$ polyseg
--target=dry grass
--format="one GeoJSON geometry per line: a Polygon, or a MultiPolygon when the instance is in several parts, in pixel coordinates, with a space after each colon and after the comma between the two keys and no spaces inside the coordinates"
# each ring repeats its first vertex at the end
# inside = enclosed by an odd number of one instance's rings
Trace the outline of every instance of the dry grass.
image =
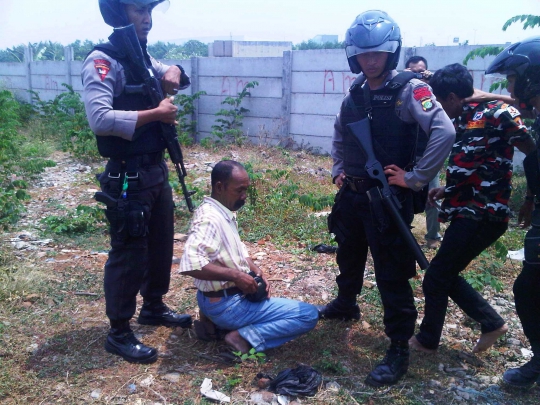
{"type": "MultiPolygon", "coordinates": [[[[358,301],[363,315],[361,322],[347,323],[330,321],[320,322],[314,331],[282,347],[267,352],[268,360],[262,365],[250,360],[238,365],[222,364],[217,356],[222,344],[197,341],[191,331],[139,326],[133,321],[134,328],[144,342],[159,349],[161,358],[153,365],[133,365],[105,352],[103,342],[108,329],[102,292],[102,268],[107,256],[90,251],[107,249],[106,235],[93,236],[93,249],[67,238],[53,242],[44,256],[24,251],[15,256],[9,244],[3,243],[0,275],[10,274],[12,284],[2,279],[0,306],[0,402],[4,404],[208,404],[198,391],[204,378],[211,378],[215,389],[231,395],[233,404],[247,404],[250,393],[257,390],[253,380],[259,371],[274,375],[286,368],[302,363],[314,366],[322,372],[325,382],[335,381],[342,387],[337,391],[323,389],[313,398],[301,399],[302,404],[424,404],[453,403],[455,394],[448,389],[449,382],[464,379],[455,373],[441,371],[439,363],[451,368],[466,367],[468,375],[500,376],[506,367],[507,349],[503,342],[488,353],[473,360],[463,354],[470,351],[480,332],[469,325],[464,317],[456,318],[460,326],[456,331],[446,329],[443,344],[436,356],[412,355],[409,373],[396,387],[378,390],[363,385],[365,376],[383,355],[387,345],[383,327],[380,301],[376,287],[365,286],[358,301]],[[458,329],[470,328],[465,336],[458,336],[458,329]],[[439,381],[440,385],[429,384],[431,380],[439,381]],[[54,258],[55,262],[46,262],[45,258],[54,258]]],[[[248,244],[250,252],[266,252],[259,264],[273,281],[274,294],[321,304],[328,302],[336,292],[334,279],[337,272],[334,256],[310,252],[300,240],[277,244],[267,238],[248,244]]],[[[283,167],[290,171],[292,179],[307,190],[330,193],[334,188],[326,180],[309,172],[308,168],[331,168],[330,158],[270,148],[245,147],[228,149],[226,155],[241,161],[251,161],[256,169],[283,167]]],[[[190,280],[173,272],[171,290],[165,299],[171,307],[197,316],[195,293],[190,280]]],[[[473,402],[507,404],[538,404],[539,389],[535,388],[527,393],[501,392],[499,396],[479,396],[473,402]]],[[[186,151],[186,163],[198,162],[200,170],[190,169],[190,181],[210,175],[204,171],[204,161],[216,161],[224,157],[221,151],[194,147],[186,151]]],[[[504,294],[511,296],[511,285],[518,267],[506,267],[504,294]]],[[[423,217],[417,216],[413,233],[422,241],[424,225],[423,217]]],[[[43,211],[51,210],[40,190],[34,192],[34,199],[43,201],[43,211]]],[[[421,299],[421,280],[412,280],[416,296],[421,299]]],[[[177,225],[178,230],[187,229],[187,217],[181,216],[177,225]]],[[[183,243],[175,242],[175,256],[181,256],[183,243]]],[[[457,312],[452,306],[448,312],[453,322],[457,312]]],[[[82,195],[85,187],[73,187],[82,195]]],[[[53,197],[59,192],[52,189],[47,191],[53,197]]],[[[435,251],[426,251],[429,260],[435,251]]],[[[370,271],[366,280],[374,280],[370,271]]],[[[17,234],[4,235],[4,240],[17,234]]],[[[88,184],[78,178],[78,184],[88,184]]],[[[423,304],[418,300],[419,312],[423,304]]]]}

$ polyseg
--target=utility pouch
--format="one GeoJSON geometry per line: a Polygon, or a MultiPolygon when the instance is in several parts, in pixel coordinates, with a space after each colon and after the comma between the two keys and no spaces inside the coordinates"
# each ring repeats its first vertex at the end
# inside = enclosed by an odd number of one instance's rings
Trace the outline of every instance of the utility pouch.
{"type": "Polygon", "coordinates": [[[427,202],[428,192],[428,185],[425,185],[421,190],[417,191],[415,191],[411,190],[412,194],[412,199],[413,213],[415,214],[419,214],[425,211],[427,202]]]}
{"type": "Polygon", "coordinates": [[[333,230],[335,226],[335,222],[339,219],[335,217],[339,216],[338,215],[338,204],[341,199],[342,196],[344,191],[348,184],[344,184],[338,191],[335,196],[333,205],[330,213],[328,216],[327,221],[327,225],[329,233],[335,233],[333,230]]]}
{"type": "Polygon", "coordinates": [[[125,219],[125,213],[123,209],[118,209],[118,207],[113,208],[109,207],[105,210],[105,214],[110,226],[110,230],[111,236],[115,235],[116,236],[121,237],[125,229],[126,220],[125,219]]]}
{"type": "Polygon", "coordinates": [[[531,227],[527,233],[525,237],[524,246],[524,251],[525,261],[530,264],[540,264],[540,228],[535,227],[531,227]]]}
{"type": "Polygon", "coordinates": [[[130,201],[128,204],[127,219],[126,223],[129,236],[137,238],[145,236],[147,232],[147,225],[146,227],[147,220],[147,216],[146,211],[141,203],[137,201],[130,201]]]}
{"type": "Polygon", "coordinates": [[[369,199],[369,204],[374,226],[382,233],[389,228],[389,220],[387,215],[383,207],[383,198],[380,191],[379,187],[373,187],[366,192],[369,199]]]}

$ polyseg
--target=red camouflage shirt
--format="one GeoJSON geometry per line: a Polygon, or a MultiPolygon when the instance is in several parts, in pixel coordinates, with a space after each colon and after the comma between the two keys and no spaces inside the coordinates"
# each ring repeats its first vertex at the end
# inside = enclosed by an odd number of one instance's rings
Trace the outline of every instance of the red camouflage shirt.
{"type": "Polygon", "coordinates": [[[514,151],[514,143],[526,140],[529,136],[517,109],[499,100],[482,103],[472,103],[464,106],[462,115],[456,120],[456,141],[452,149],[446,174],[446,184],[444,198],[438,220],[444,222],[457,218],[467,218],[477,220],[487,219],[491,221],[507,222],[510,214],[508,203],[511,192],[512,163],[514,151]]]}

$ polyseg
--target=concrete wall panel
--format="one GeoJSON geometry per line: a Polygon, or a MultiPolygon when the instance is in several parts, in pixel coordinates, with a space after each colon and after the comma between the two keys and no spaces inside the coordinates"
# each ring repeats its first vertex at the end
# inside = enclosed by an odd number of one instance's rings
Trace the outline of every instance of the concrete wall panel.
{"type": "Polygon", "coordinates": [[[255,77],[273,77],[280,78],[282,74],[282,57],[263,57],[259,58],[200,58],[199,65],[199,76],[218,76],[255,77]]]}
{"type": "Polygon", "coordinates": [[[258,85],[251,89],[249,89],[252,98],[261,97],[267,97],[282,98],[281,82],[281,78],[272,78],[266,77],[262,78],[252,77],[243,77],[239,76],[231,77],[226,76],[218,77],[199,76],[199,91],[205,91],[209,95],[222,96],[224,100],[228,96],[235,96],[240,93],[246,84],[253,81],[257,81],[258,85]]]}
{"type": "MultiPolygon", "coordinates": [[[[249,98],[244,100],[243,107],[251,110],[245,114],[249,117],[281,118],[281,108],[280,99],[272,98],[249,98]]],[[[229,109],[230,106],[221,104],[223,97],[217,96],[201,96],[199,104],[199,112],[202,114],[214,114],[221,109],[229,109]]]]}
{"type": "Polygon", "coordinates": [[[341,105],[344,96],[341,94],[328,94],[324,95],[318,94],[305,94],[297,93],[292,95],[292,107],[291,112],[294,114],[309,114],[332,115],[337,114],[341,105]]]}

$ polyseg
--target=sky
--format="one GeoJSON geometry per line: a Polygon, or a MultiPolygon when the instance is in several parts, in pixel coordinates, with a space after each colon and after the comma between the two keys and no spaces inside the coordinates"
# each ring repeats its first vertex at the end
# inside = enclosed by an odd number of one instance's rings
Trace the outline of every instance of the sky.
{"type": "MultiPolygon", "coordinates": [[[[470,44],[501,44],[518,41],[533,35],[540,35],[540,28],[523,30],[521,24],[515,24],[506,31],[501,30],[506,20],[516,15],[527,14],[540,15],[540,0],[408,0],[383,0],[379,1],[341,0],[170,0],[170,7],[166,13],[154,11],[154,27],[149,37],[149,43],[160,41],[182,43],[189,39],[197,39],[207,43],[217,39],[233,39],[251,41],[290,41],[296,44],[319,35],[337,35],[342,42],[345,32],[358,14],[371,8],[383,9],[400,25],[404,46],[421,46],[434,43],[439,46],[452,45],[455,37],[463,44],[467,39],[470,44]]],[[[25,44],[48,40],[66,45],[77,40],[105,40],[113,30],[103,22],[98,5],[98,0],[0,0],[0,49],[25,44]]]]}

